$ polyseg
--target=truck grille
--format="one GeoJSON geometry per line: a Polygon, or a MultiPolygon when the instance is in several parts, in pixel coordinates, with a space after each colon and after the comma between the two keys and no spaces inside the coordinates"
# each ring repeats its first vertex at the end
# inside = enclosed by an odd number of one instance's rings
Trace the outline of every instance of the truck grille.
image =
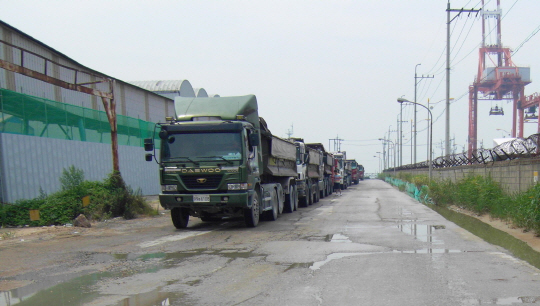
{"type": "Polygon", "coordinates": [[[181,178],[185,186],[189,189],[214,189],[218,187],[222,179],[223,175],[194,175],[192,176],[182,176],[181,178]]]}

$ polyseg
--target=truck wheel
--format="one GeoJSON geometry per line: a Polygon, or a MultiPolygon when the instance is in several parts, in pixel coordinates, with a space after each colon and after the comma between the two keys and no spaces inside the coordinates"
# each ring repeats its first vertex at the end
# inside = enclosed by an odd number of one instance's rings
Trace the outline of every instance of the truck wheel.
{"type": "Polygon", "coordinates": [[[332,184],[329,182],[327,194],[330,195],[333,193],[333,184],[332,184]]]}
{"type": "Polygon", "coordinates": [[[283,190],[280,191],[283,193],[280,197],[280,194],[278,194],[278,190],[276,189],[275,189],[277,204],[278,202],[278,215],[284,214],[283,213],[284,210],[285,194],[283,190]]]}
{"type": "Polygon", "coordinates": [[[305,197],[299,199],[299,207],[307,207],[309,205],[308,196],[307,194],[305,197]]]}
{"type": "Polygon", "coordinates": [[[293,190],[294,192],[294,208],[295,212],[297,210],[299,205],[298,201],[298,197],[297,186],[294,186],[293,190]]]}
{"type": "Polygon", "coordinates": [[[320,193],[318,185],[317,185],[314,195],[314,201],[315,203],[319,202],[320,198],[320,193]]]}
{"type": "Polygon", "coordinates": [[[312,205],[313,203],[313,193],[311,189],[311,186],[310,186],[307,197],[308,205],[312,205]]]}
{"type": "Polygon", "coordinates": [[[278,199],[275,189],[272,193],[272,200],[271,198],[272,204],[272,208],[271,210],[266,212],[267,219],[270,221],[276,221],[278,217],[279,211],[279,206],[278,199]]]}
{"type": "Polygon", "coordinates": [[[284,208],[285,212],[290,213],[292,213],[295,209],[294,199],[295,197],[294,192],[294,188],[293,186],[289,186],[289,194],[285,194],[285,206],[284,208]]]}
{"type": "Polygon", "coordinates": [[[182,229],[187,227],[189,219],[189,210],[185,208],[181,208],[177,207],[171,210],[171,218],[174,226],[178,229],[182,229]]]}
{"type": "Polygon", "coordinates": [[[260,196],[258,191],[257,191],[253,194],[252,199],[251,208],[245,209],[244,212],[244,220],[247,227],[255,227],[258,225],[260,216],[260,196]]]}

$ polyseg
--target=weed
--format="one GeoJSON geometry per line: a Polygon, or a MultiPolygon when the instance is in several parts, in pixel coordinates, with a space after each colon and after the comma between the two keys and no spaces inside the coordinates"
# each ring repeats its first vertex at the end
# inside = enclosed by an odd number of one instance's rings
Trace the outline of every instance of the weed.
{"type": "Polygon", "coordinates": [[[15,233],[14,232],[8,231],[9,232],[4,232],[0,234],[0,240],[4,240],[11,239],[15,237],[15,233]]]}
{"type": "Polygon", "coordinates": [[[436,181],[426,181],[425,177],[419,176],[405,175],[401,174],[402,179],[405,178],[416,185],[422,184],[420,188],[422,197],[428,196],[438,206],[457,205],[479,214],[489,214],[494,217],[509,221],[527,231],[531,230],[540,235],[540,184],[535,185],[526,192],[510,195],[503,192],[501,186],[490,177],[476,176],[469,176],[455,183],[450,180],[436,181]]]}
{"type": "Polygon", "coordinates": [[[60,180],[62,187],[60,191],[48,195],[40,190],[40,196],[34,199],[17,201],[14,205],[2,205],[0,214],[3,216],[2,225],[18,226],[23,225],[37,226],[52,225],[59,225],[69,223],[80,214],[84,213],[90,220],[101,220],[116,217],[123,217],[128,220],[141,215],[155,215],[156,213],[145,200],[140,191],[133,191],[123,180],[119,172],[114,172],[102,182],[90,181],[84,181],[84,175],[83,171],[72,166],[64,170],[60,180]],[[30,221],[29,210],[40,210],[40,220],[30,221]],[[81,199],[86,196],[90,196],[90,205],[83,207],[81,199]]]}

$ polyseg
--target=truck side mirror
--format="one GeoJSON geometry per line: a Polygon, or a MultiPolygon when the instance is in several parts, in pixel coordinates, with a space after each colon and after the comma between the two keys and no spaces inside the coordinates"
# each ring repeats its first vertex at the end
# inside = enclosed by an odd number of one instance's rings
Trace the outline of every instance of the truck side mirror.
{"type": "Polygon", "coordinates": [[[149,153],[150,154],[146,154],[145,156],[145,160],[148,162],[153,160],[153,155],[149,153]]]}
{"type": "Polygon", "coordinates": [[[304,163],[308,163],[309,161],[309,153],[304,153],[304,163]]]}
{"type": "Polygon", "coordinates": [[[144,147],[145,151],[153,151],[154,149],[153,139],[149,138],[145,138],[147,139],[144,139],[144,147]]]}
{"type": "Polygon", "coordinates": [[[248,139],[250,147],[251,146],[258,146],[260,144],[259,139],[259,134],[255,133],[251,133],[248,139]]]}
{"type": "Polygon", "coordinates": [[[164,140],[167,139],[168,135],[168,134],[167,130],[161,129],[163,130],[160,130],[159,134],[158,134],[160,138],[160,139],[164,140]]]}

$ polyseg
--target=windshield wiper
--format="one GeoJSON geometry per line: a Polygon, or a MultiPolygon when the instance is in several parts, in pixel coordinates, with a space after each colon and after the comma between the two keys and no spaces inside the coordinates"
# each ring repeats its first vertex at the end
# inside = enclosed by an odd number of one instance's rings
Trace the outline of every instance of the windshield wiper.
{"type": "Polygon", "coordinates": [[[182,156],[176,156],[178,157],[169,158],[170,160],[179,159],[186,159],[191,162],[198,166],[199,164],[199,162],[195,161],[188,157],[182,156]]]}
{"type": "Polygon", "coordinates": [[[233,164],[233,162],[224,158],[223,156],[207,156],[203,157],[198,157],[201,158],[219,158],[225,161],[229,164],[233,164]]]}

